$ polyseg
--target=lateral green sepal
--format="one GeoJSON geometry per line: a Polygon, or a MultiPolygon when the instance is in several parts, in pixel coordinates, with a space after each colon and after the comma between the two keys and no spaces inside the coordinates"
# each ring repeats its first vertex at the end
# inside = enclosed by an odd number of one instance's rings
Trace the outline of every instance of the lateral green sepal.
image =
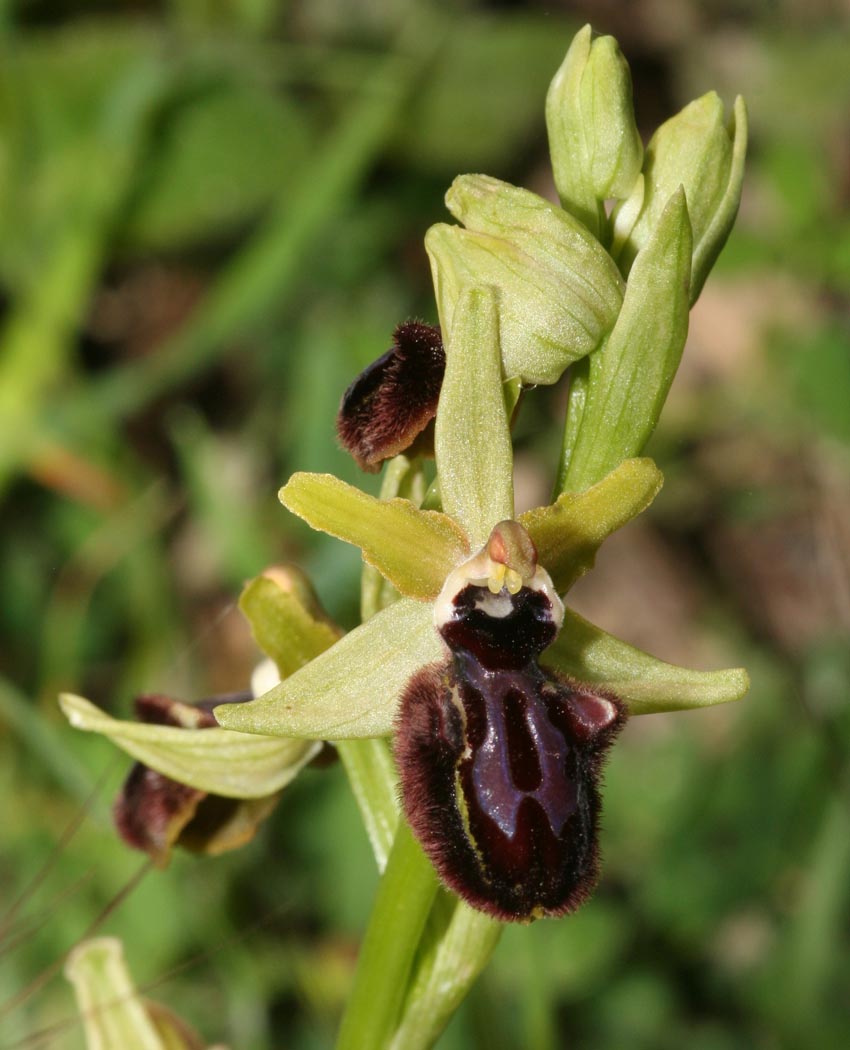
{"type": "Polygon", "coordinates": [[[103,735],[136,760],[167,777],[201,791],[229,798],[253,799],[271,795],[287,785],[317,752],[317,745],[305,746],[304,740],[282,740],[277,737],[252,737],[218,728],[188,729],[114,719],[83,698],[72,694],[62,694],[59,700],[62,711],[74,728],[103,735]]]}
{"type": "Polygon", "coordinates": [[[542,663],[580,681],[600,686],[622,699],[632,715],[687,710],[740,700],[749,689],[749,677],[744,669],[736,668],[713,671],[696,671],[668,664],[606,633],[567,608],[563,625],[556,641],[542,655],[542,663]]]}
{"type": "Polygon", "coordinates": [[[327,651],[259,698],[245,704],[226,704],[215,708],[214,714],[221,727],[247,734],[330,740],[385,736],[391,733],[400,695],[413,673],[424,665],[444,658],[444,648],[433,625],[432,605],[403,598],[345,636],[327,651]]]}

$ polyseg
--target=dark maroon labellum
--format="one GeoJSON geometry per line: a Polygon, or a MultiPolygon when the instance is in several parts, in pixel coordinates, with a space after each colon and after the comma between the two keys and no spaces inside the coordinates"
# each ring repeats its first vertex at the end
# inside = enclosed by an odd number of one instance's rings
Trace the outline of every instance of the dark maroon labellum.
{"type": "Polygon", "coordinates": [[[405,810],[411,825],[443,880],[469,903],[499,919],[525,921],[545,915],[556,916],[574,910],[588,897],[598,877],[597,831],[600,803],[598,785],[604,754],[625,722],[625,710],[618,700],[552,674],[538,665],[538,655],[554,640],[557,630],[549,595],[526,585],[515,594],[491,594],[488,588],[469,583],[454,596],[452,612],[439,629],[452,654],[446,663],[426,666],[410,681],[402,700],[395,746],[405,810]]]}
{"type": "Polygon", "coordinates": [[[411,321],[399,325],[394,334],[392,348],[365,369],[349,387],[343,396],[337,419],[337,430],[340,442],[364,470],[373,472],[379,469],[383,461],[415,446],[416,451],[427,452],[426,431],[435,415],[445,368],[445,357],[439,327],[411,321]]]}
{"type": "MultiPolygon", "coordinates": [[[[129,846],[147,852],[160,867],[167,864],[173,846],[178,845],[195,852],[218,853],[238,847],[252,838],[259,824],[271,811],[277,799],[277,794],[258,799],[244,800],[216,796],[175,781],[137,761],[133,766],[114,805],[113,813],[118,832],[129,846]]],[[[187,729],[209,729],[217,725],[212,713],[213,707],[222,702],[245,702],[252,698],[251,693],[239,693],[188,704],[160,694],[142,695],[134,701],[138,721],[187,729]]]]}

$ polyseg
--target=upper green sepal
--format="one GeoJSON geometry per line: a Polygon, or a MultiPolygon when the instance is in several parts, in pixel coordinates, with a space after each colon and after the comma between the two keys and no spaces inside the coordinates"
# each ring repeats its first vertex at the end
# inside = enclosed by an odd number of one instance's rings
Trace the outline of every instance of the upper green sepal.
{"type": "MultiPolygon", "coordinates": [[[[500,362],[499,313],[494,289],[485,287],[463,289],[446,340],[446,368],[438,406],[435,428],[435,453],[443,509],[463,526],[474,551],[483,545],[498,522],[513,516],[512,446],[500,362]]],[[[448,572],[444,572],[435,594],[441,589],[448,572]]]]}
{"type": "Polygon", "coordinates": [[[581,491],[599,481],[625,459],[640,454],[654,429],[679,363],[688,331],[691,232],[684,192],[680,186],[672,195],[636,261],[629,278],[623,308],[605,345],[582,366],[586,373],[571,394],[558,490],[581,491]]]}
{"type": "Polygon", "coordinates": [[[629,68],[615,39],[610,36],[593,37],[589,24],[577,33],[560,68],[551,82],[546,101],[546,117],[554,179],[563,207],[575,216],[597,237],[604,239],[606,223],[604,203],[607,199],[622,199],[630,194],[642,168],[643,148],[635,120],[629,68]]]}
{"type": "Polygon", "coordinates": [[[467,228],[439,224],[429,229],[425,242],[430,259],[442,331],[450,331],[457,302],[463,287],[486,284],[498,289],[499,297],[502,365],[505,378],[520,377],[525,384],[555,383],[569,364],[595,349],[613,325],[622,303],[624,285],[616,265],[596,239],[573,216],[533,193],[484,175],[458,176],[446,196],[447,207],[467,228]]]}
{"type": "Polygon", "coordinates": [[[695,709],[740,700],[749,689],[749,677],[744,669],[736,668],[713,671],[696,671],[668,664],[606,633],[567,608],[563,625],[557,640],[541,655],[543,663],[580,681],[600,686],[614,694],[626,704],[631,715],[695,709]]]}
{"type": "MultiPolygon", "coordinates": [[[[612,250],[624,274],[628,274],[640,251],[649,241],[670,196],[680,185],[684,188],[693,235],[693,252],[690,303],[695,302],[712,267],[731,231],[740,203],[747,143],[747,116],[745,104],[740,97],[736,99],[731,120],[727,127],[723,103],[715,92],[710,92],[689,104],[658,128],[647,148],[643,166],[644,186],[635,186],[633,193],[641,195],[640,211],[627,236],[617,238],[612,250]]],[[[627,214],[635,209],[635,201],[627,200],[620,208],[627,214]]],[[[615,230],[621,223],[620,216],[615,214],[615,230]]]]}

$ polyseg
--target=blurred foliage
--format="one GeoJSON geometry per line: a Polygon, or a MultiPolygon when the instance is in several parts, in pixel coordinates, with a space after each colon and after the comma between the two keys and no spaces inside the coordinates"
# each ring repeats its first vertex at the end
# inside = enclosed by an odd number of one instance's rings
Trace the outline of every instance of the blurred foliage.
{"type": "MultiPolygon", "coordinates": [[[[83,1045],[58,963],[142,865],[112,834],[107,808],[126,767],[104,741],[74,733],[58,720],[54,695],[61,686],[122,712],[135,692],[157,689],[190,699],[245,686],[256,653],[233,602],[241,581],[277,560],[297,560],[310,570],[330,611],[348,625],[355,619],[359,566],[352,550],[309,533],[277,505],[276,490],[294,469],[328,471],[375,490],[336,449],[331,419],[353,374],[384,349],[399,319],[435,316],[422,240],[455,173],[474,169],[551,193],[543,120],[544,90],[580,20],[617,35],[633,66],[643,132],[709,87],[748,98],[753,143],[739,225],[696,307],[684,364],[652,449],[669,481],[650,514],[603,547],[597,568],[575,591],[577,607],[609,629],[677,663],[747,664],[755,683],[749,699],[729,709],[635,720],[610,762],[604,835],[605,877],[595,900],[571,919],[507,931],[493,964],[440,1043],[445,1050],[616,1046],[705,1050],[844,1047],[850,1022],[850,364],[850,45],[839,4],[640,1],[630,5],[217,0],[34,1],[0,8],[0,480],[2,486],[0,772],[6,800],[0,857],[0,1047],[83,1045]]],[[[205,1034],[241,1050],[326,1047],[339,1014],[377,877],[339,766],[301,776],[260,838],[243,851],[211,862],[179,857],[165,873],[146,874],[101,926],[124,940],[133,974],[205,1034]]],[[[544,500],[557,457],[559,393],[536,392],[519,428],[518,483],[527,504],[544,500]]]]}

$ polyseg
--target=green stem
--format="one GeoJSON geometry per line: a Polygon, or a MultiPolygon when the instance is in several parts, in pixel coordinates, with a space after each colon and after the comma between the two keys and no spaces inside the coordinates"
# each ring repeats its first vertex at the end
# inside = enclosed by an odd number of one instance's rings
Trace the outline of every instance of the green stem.
{"type": "Polygon", "coordinates": [[[401,822],[379,887],[366,934],[362,944],[352,991],[342,1022],[336,1050],[382,1050],[387,1047],[395,1029],[404,998],[415,953],[438,887],[434,871],[406,823],[401,822]]]}
{"type": "Polygon", "coordinates": [[[393,843],[398,823],[397,784],[393,760],[387,741],[381,738],[338,741],[336,747],[360,811],[379,871],[384,872],[393,843]]]}

